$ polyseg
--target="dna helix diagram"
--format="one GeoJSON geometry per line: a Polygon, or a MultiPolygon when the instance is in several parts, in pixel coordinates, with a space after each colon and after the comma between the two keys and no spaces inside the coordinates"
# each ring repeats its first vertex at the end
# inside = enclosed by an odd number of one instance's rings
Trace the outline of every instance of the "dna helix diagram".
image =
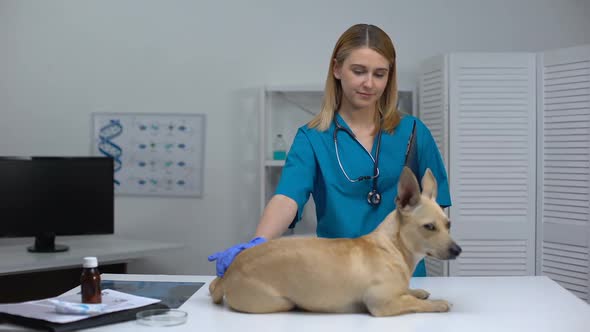
{"type": "MultiPolygon", "coordinates": [[[[99,140],[98,145],[98,149],[104,156],[111,157],[114,161],[114,173],[118,172],[122,167],[122,163],[121,158],[123,151],[121,147],[112,141],[115,138],[119,136],[123,133],[123,127],[119,120],[111,120],[108,124],[100,128],[98,136],[99,140]]],[[[114,181],[115,185],[120,185],[120,183],[115,177],[114,181]]]]}

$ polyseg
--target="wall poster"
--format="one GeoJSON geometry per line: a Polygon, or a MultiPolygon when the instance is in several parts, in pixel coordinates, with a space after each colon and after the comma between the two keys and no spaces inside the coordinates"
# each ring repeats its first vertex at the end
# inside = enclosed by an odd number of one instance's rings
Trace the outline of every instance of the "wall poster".
{"type": "Polygon", "coordinates": [[[93,129],[92,154],[107,156],[114,158],[115,193],[123,195],[158,196],[177,196],[202,197],[203,187],[205,132],[205,114],[159,114],[137,113],[92,113],[93,129]]]}

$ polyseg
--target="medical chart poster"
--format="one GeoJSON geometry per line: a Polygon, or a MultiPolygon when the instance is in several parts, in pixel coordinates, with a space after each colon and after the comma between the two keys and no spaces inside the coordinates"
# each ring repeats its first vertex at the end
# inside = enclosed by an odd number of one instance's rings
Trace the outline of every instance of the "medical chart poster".
{"type": "Polygon", "coordinates": [[[156,114],[134,113],[92,113],[92,154],[111,157],[114,161],[114,183],[115,193],[119,195],[201,197],[203,192],[204,155],[205,139],[205,114],[156,114]]]}

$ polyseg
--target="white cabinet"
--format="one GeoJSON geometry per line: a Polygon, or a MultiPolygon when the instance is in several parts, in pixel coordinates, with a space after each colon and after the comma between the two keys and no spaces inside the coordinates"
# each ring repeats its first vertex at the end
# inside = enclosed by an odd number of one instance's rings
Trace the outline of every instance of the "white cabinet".
{"type": "Polygon", "coordinates": [[[537,273],[548,276],[586,301],[590,300],[590,98],[590,45],[544,52],[538,55],[538,108],[539,112],[538,131],[538,226],[537,273]]]}
{"type": "Polygon", "coordinates": [[[536,80],[535,57],[533,53],[458,53],[435,57],[424,62],[419,73],[419,116],[431,130],[445,161],[448,174],[453,206],[448,209],[454,238],[463,248],[463,254],[447,267],[445,262],[427,259],[428,275],[491,276],[534,275],[535,270],[535,208],[536,180],[535,158],[536,128],[535,98],[536,80]]]}

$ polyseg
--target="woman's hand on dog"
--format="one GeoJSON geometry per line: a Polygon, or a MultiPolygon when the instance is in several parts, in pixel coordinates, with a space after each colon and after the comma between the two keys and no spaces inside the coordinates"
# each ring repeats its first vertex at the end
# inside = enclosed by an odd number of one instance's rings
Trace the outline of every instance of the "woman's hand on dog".
{"type": "Polygon", "coordinates": [[[247,243],[243,243],[235,245],[227,249],[208,256],[208,261],[216,261],[216,273],[218,277],[223,277],[227,269],[231,264],[237,255],[242,251],[246,249],[257,245],[263,243],[267,241],[264,237],[256,237],[247,243]]]}

